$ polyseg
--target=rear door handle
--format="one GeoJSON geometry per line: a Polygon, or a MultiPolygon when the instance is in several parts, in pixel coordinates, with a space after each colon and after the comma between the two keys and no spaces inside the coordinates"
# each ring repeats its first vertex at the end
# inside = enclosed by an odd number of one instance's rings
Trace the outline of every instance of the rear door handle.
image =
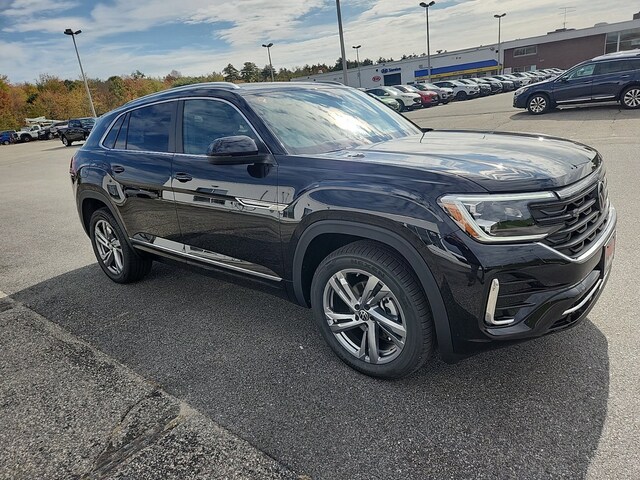
{"type": "Polygon", "coordinates": [[[112,168],[112,171],[115,173],[123,173],[125,170],[126,169],[122,166],[118,165],[114,165],[112,168]]]}
{"type": "Polygon", "coordinates": [[[193,178],[192,176],[188,174],[183,172],[180,172],[175,174],[175,178],[179,181],[183,183],[187,182],[192,180],[193,178]]]}

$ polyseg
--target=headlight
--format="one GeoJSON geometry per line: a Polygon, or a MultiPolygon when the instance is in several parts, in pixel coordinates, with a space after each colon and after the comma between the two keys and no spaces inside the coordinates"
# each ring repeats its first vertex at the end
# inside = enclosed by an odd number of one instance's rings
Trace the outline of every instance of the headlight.
{"type": "Polygon", "coordinates": [[[541,201],[557,199],[552,192],[541,192],[539,193],[487,195],[447,195],[439,198],[439,204],[448,214],[460,228],[473,238],[481,242],[505,242],[528,241],[542,239],[558,227],[544,227],[536,224],[527,205],[541,201]]]}
{"type": "Polygon", "coordinates": [[[518,96],[524,93],[528,90],[528,87],[521,87],[515,91],[515,96],[518,96]]]}

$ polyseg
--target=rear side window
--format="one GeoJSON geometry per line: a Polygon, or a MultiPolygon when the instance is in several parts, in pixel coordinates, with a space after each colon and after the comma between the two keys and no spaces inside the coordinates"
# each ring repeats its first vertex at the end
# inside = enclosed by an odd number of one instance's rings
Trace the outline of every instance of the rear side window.
{"type": "Polygon", "coordinates": [[[595,72],[596,75],[608,74],[620,72],[625,70],[627,66],[625,61],[620,60],[616,61],[602,62],[597,64],[595,72]]]}
{"type": "MultiPolygon", "coordinates": [[[[127,150],[147,151],[158,152],[169,152],[169,141],[175,115],[176,106],[176,102],[167,102],[137,109],[130,112],[126,145],[127,150]]],[[[120,139],[120,134],[118,138],[118,144],[120,139]]]]}

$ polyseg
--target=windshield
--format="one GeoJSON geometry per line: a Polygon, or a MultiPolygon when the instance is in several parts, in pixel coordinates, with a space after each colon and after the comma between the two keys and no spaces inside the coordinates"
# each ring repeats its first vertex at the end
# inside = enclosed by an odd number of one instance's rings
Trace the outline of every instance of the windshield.
{"type": "Polygon", "coordinates": [[[420,133],[416,126],[384,105],[358,90],[342,88],[310,88],[250,93],[245,95],[245,99],[284,146],[290,154],[315,154],[362,146],[420,133]]]}

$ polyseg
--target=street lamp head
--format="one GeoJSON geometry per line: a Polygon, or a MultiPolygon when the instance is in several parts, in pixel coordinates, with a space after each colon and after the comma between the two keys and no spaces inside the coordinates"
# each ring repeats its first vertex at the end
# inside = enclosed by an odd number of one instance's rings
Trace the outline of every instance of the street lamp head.
{"type": "Polygon", "coordinates": [[[273,45],[273,43],[269,43],[267,44],[262,44],[263,47],[268,48],[272,47],[273,45]]]}
{"type": "Polygon", "coordinates": [[[505,14],[507,13],[505,13],[498,15],[499,14],[495,14],[494,17],[497,18],[501,18],[507,15],[505,14]]]}
{"type": "Polygon", "coordinates": [[[361,48],[361,45],[356,45],[358,46],[352,46],[352,48],[357,49],[361,48]]]}
{"type": "Polygon", "coordinates": [[[432,1],[428,3],[424,2],[422,2],[418,5],[424,8],[427,8],[433,6],[436,2],[433,0],[432,1]]]}
{"type": "Polygon", "coordinates": [[[68,28],[63,32],[66,35],[77,35],[81,33],[82,31],[80,30],[74,31],[68,28]]]}

